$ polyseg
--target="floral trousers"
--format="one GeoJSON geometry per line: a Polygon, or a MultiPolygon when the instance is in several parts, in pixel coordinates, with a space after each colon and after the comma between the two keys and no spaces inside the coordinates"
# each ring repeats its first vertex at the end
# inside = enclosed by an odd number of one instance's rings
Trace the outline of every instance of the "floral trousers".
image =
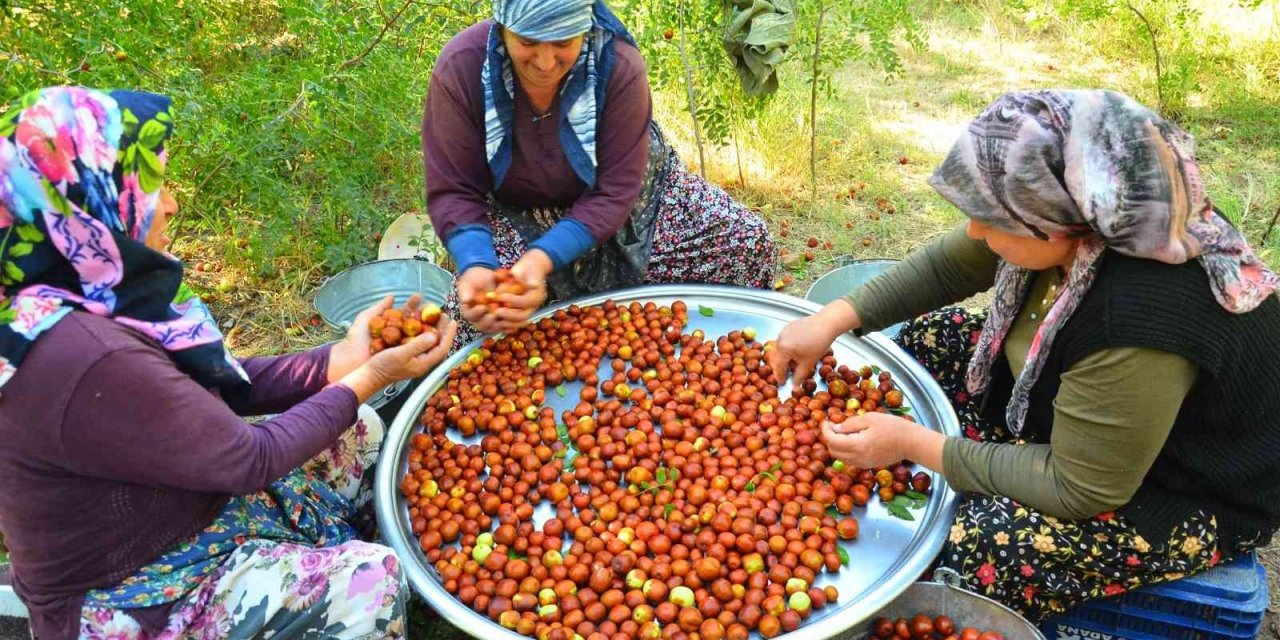
{"type": "MultiPolygon", "coordinates": [[[[1138,587],[1174,580],[1212,567],[1220,561],[1216,522],[1210,514],[1197,513],[1157,540],[1147,540],[1123,517],[1108,511],[1088,520],[1059,520],[1004,496],[962,495],[959,509],[937,564],[958,573],[967,589],[1007,605],[1035,623],[1088,600],[1117,595],[1138,587]]],[[[977,441],[1012,442],[1010,435],[982,420],[978,402],[967,395],[964,378],[986,315],[951,307],[927,314],[907,323],[895,340],[930,372],[953,403],[964,436],[977,441]]]]}
{"type": "Polygon", "coordinates": [[[88,592],[82,612],[80,638],[96,640],[299,638],[399,638],[405,636],[405,606],[409,591],[399,561],[390,548],[359,540],[353,521],[372,496],[371,474],[364,473],[376,456],[383,437],[382,422],[371,408],[362,405],[359,421],[325,452],[256,494],[234,497],[210,526],[111,588],[88,592]],[[167,626],[154,634],[147,631],[130,614],[131,609],[171,604],[167,626]]]}

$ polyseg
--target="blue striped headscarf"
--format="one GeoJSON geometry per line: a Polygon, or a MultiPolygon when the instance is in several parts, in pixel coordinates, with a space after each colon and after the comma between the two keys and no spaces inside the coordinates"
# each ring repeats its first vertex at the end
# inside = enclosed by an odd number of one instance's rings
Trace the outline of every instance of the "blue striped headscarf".
{"type": "Polygon", "coordinates": [[[512,160],[515,77],[499,30],[502,26],[525,38],[542,42],[566,40],[585,34],[582,52],[561,88],[560,138],[562,150],[578,177],[588,186],[596,185],[596,130],[599,117],[604,110],[606,89],[615,58],[615,37],[635,47],[635,40],[602,0],[493,0],[495,24],[489,33],[487,54],[482,74],[485,98],[486,153],[493,177],[495,191],[501,186],[512,160]]]}

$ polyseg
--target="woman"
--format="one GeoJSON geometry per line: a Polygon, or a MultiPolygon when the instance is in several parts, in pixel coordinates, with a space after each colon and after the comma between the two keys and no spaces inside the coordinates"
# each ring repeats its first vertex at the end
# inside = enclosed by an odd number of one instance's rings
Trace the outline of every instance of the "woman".
{"type": "Polygon", "coordinates": [[[1231,556],[1267,543],[1280,521],[1280,422],[1275,391],[1280,385],[1280,307],[1276,276],[1260,262],[1241,235],[1215,212],[1203,192],[1190,136],[1123,95],[1098,91],[1007,94],[974,120],[931,180],[936,189],[970,218],[966,226],[939,239],[862,289],[783,329],[771,364],[804,380],[837,335],[850,330],[874,330],[994,288],[994,302],[985,317],[952,308],[926,314],[908,324],[897,341],[927,367],[950,396],[966,437],[951,438],[891,414],[871,413],[824,427],[825,440],[833,455],[863,469],[907,458],[941,473],[964,497],[939,564],[963,575],[968,587],[1038,619],[1084,601],[1201,571],[1231,556]]]}
{"type": "Polygon", "coordinates": [[[423,139],[428,211],[437,234],[444,240],[457,265],[456,296],[448,306],[466,320],[459,331],[460,343],[485,332],[505,331],[520,325],[545,302],[645,283],[702,282],[765,287],[772,281],[775,254],[764,222],[720,190],[687,173],[654,124],[645,66],[630,34],[603,2],[588,0],[494,0],[494,19],[476,24],[453,38],[443,49],[433,71],[425,108],[423,139]],[[495,288],[494,269],[506,266],[528,289],[523,295],[505,295],[505,308],[491,310],[480,295],[495,288]]]}
{"type": "Polygon", "coordinates": [[[13,585],[30,610],[31,627],[39,639],[90,638],[260,637],[281,630],[327,637],[402,637],[405,581],[391,549],[359,541],[351,524],[364,470],[376,452],[378,435],[356,419],[360,404],[388,383],[424,374],[445,356],[453,327],[369,357],[368,320],[391,303],[389,299],[360,315],[344,340],[303,354],[238,361],[230,356],[216,323],[198,297],[182,284],[182,264],[166,252],[166,224],[177,208],[162,186],[171,121],[167,97],[60,87],[29,94],[14,111],[0,118],[0,280],[0,442],[0,524],[11,552],[13,585]],[[280,414],[253,426],[237,415],[280,414]]]}

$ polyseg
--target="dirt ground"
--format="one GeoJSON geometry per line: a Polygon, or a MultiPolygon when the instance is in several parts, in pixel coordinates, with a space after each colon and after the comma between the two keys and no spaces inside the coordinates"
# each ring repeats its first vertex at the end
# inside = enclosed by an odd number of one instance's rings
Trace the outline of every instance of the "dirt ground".
{"type": "Polygon", "coordinates": [[[1259,638],[1280,640],[1280,536],[1277,537],[1270,546],[1260,551],[1260,557],[1267,569],[1270,591],[1270,602],[1262,628],[1257,637],[1259,638]]]}

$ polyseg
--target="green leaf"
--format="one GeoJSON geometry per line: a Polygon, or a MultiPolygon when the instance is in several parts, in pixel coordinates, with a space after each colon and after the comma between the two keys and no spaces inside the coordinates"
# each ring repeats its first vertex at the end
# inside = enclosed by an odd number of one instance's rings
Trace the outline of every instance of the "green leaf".
{"type": "Polygon", "coordinates": [[[56,211],[65,216],[71,216],[72,212],[68,200],[47,180],[41,180],[46,195],[56,211]]]}
{"type": "Polygon", "coordinates": [[[518,553],[513,549],[508,549],[507,556],[510,559],[520,559],[522,560],[527,559],[527,556],[518,553]]]}
{"type": "Polygon", "coordinates": [[[826,510],[826,514],[832,517],[837,519],[841,517],[841,515],[835,506],[829,506],[826,510]]]}
{"type": "Polygon", "coordinates": [[[766,471],[761,473],[760,475],[772,481],[777,482],[777,478],[771,473],[766,471]]]}
{"type": "Polygon", "coordinates": [[[836,544],[836,552],[842,566],[848,566],[850,562],[850,558],[846,549],[842,545],[836,544]]]}
{"type": "Polygon", "coordinates": [[[659,468],[656,472],[655,476],[659,484],[665,484],[667,481],[667,472],[665,468],[659,468]]]}
{"type": "Polygon", "coordinates": [[[11,261],[6,261],[4,264],[4,277],[11,283],[15,283],[22,282],[25,278],[25,272],[11,261]]]}
{"type": "Polygon", "coordinates": [[[779,462],[774,464],[774,465],[770,467],[769,471],[777,471],[781,470],[782,466],[783,466],[781,462],[779,462]]]}
{"type": "Polygon", "coordinates": [[[914,521],[914,518],[910,512],[904,507],[898,504],[890,503],[887,505],[888,512],[893,516],[903,520],[914,521]]]}
{"type": "Polygon", "coordinates": [[[16,258],[25,256],[31,254],[33,250],[33,245],[29,243],[22,242],[14,244],[9,250],[7,255],[11,258],[16,258]]]}
{"type": "Polygon", "coordinates": [[[707,306],[699,305],[699,313],[706,317],[712,317],[715,313],[713,309],[707,306]]]}
{"type": "Polygon", "coordinates": [[[913,501],[927,501],[928,497],[927,495],[913,490],[910,490],[902,494],[906,497],[913,501]]]}
{"type": "Polygon", "coordinates": [[[17,226],[16,230],[20,239],[27,242],[34,243],[44,242],[45,238],[44,234],[34,225],[26,224],[17,226]]]}
{"type": "Polygon", "coordinates": [[[871,365],[871,369],[873,373],[873,374],[878,376],[882,371],[882,370],[879,366],[875,365],[871,365]]]}
{"type": "Polygon", "coordinates": [[[890,408],[889,411],[890,413],[898,415],[906,415],[911,412],[911,408],[906,406],[902,406],[895,408],[890,408]]]}
{"type": "Polygon", "coordinates": [[[163,142],[168,133],[167,127],[163,124],[155,120],[150,120],[141,126],[138,137],[138,142],[145,148],[153,150],[159,147],[163,142]]]}
{"type": "Polygon", "coordinates": [[[145,192],[149,193],[159,190],[163,184],[165,169],[159,158],[152,150],[142,147],[136,147],[138,156],[141,161],[138,165],[139,177],[139,185],[145,192]]]}
{"type": "Polygon", "coordinates": [[[912,505],[912,500],[904,495],[899,495],[894,497],[890,504],[896,505],[900,506],[904,508],[908,508],[912,505]]]}
{"type": "Polygon", "coordinates": [[[175,294],[173,302],[176,304],[182,304],[193,298],[198,298],[198,295],[183,281],[175,294]]]}
{"type": "Polygon", "coordinates": [[[669,503],[664,507],[663,518],[665,519],[669,519],[670,515],[675,508],[675,506],[673,503],[669,503]]]}
{"type": "Polygon", "coordinates": [[[567,396],[567,391],[566,387],[562,384],[556,386],[554,390],[558,396],[563,397],[567,396]]]}
{"type": "Polygon", "coordinates": [[[754,482],[749,482],[744,486],[745,490],[749,492],[753,492],[756,490],[756,486],[754,482]]]}

